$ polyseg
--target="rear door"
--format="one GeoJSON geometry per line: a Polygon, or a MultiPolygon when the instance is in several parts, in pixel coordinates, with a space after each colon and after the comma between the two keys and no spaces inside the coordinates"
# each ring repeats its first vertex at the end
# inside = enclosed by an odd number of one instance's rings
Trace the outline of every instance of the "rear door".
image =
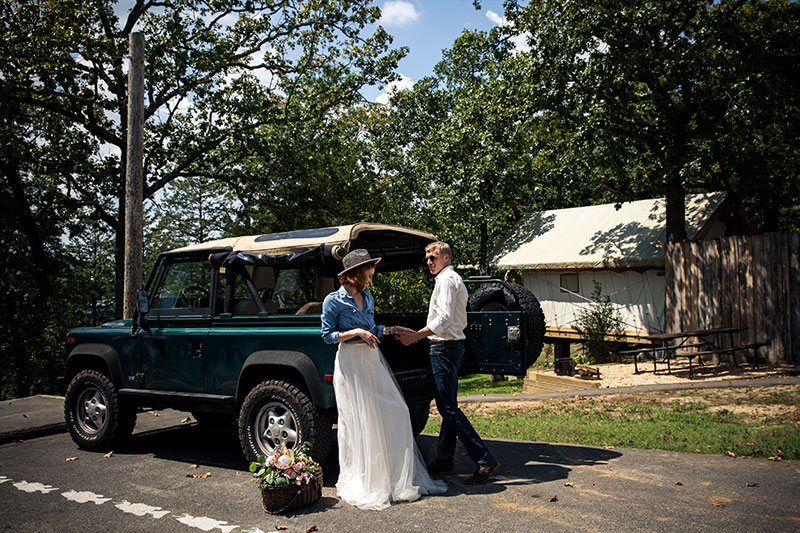
{"type": "Polygon", "coordinates": [[[525,375],[527,367],[523,351],[521,324],[522,311],[474,311],[468,313],[468,325],[465,331],[466,341],[465,360],[461,370],[461,374],[482,373],[517,375],[525,375]]]}

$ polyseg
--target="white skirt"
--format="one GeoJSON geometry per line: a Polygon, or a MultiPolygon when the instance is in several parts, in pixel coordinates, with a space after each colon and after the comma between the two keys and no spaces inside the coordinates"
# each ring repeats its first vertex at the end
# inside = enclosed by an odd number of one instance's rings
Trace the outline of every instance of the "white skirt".
{"type": "Polygon", "coordinates": [[[338,439],[340,474],[336,485],[338,497],[361,509],[380,510],[388,507],[391,501],[414,501],[424,494],[445,492],[447,488],[445,482],[431,479],[412,432],[408,408],[392,373],[379,350],[362,343],[353,344],[341,343],[335,361],[333,381],[338,411],[338,439]]]}

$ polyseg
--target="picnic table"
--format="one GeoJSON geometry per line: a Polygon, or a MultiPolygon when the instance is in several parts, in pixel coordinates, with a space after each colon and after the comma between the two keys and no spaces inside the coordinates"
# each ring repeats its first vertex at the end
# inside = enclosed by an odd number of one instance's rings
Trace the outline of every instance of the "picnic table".
{"type": "MultiPolygon", "coordinates": [[[[652,352],[653,360],[653,372],[657,373],[657,362],[656,351],[663,351],[662,361],[667,363],[667,372],[671,374],[670,358],[687,357],[689,364],[689,376],[693,378],[692,358],[698,357],[698,365],[702,365],[702,356],[730,354],[733,365],[738,366],[736,359],[736,352],[758,348],[770,344],[766,342],[759,342],[747,344],[740,344],[735,341],[734,336],[748,328],[736,327],[721,327],[677,332],[657,333],[641,337],[654,344],[644,348],[620,352],[620,354],[633,354],[635,373],[639,373],[637,361],[639,355],[652,352]],[[693,342],[688,342],[693,339],[698,339],[693,342]]],[[[758,366],[757,353],[753,363],[758,366]]]]}

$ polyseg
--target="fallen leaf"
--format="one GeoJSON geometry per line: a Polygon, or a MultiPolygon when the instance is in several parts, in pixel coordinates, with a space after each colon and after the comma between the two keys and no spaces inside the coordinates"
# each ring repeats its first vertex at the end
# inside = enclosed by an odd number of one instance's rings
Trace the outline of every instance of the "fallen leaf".
{"type": "Polygon", "coordinates": [[[557,496],[554,496],[549,499],[549,502],[554,502],[558,501],[558,500],[557,496]]]}
{"type": "Polygon", "coordinates": [[[758,487],[758,483],[746,483],[745,486],[748,487],[758,487]]]}
{"type": "Polygon", "coordinates": [[[565,483],[564,486],[567,487],[573,487],[573,484],[571,483],[565,483]]]}
{"type": "Polygon", "coordinates": [[[205,478],[211,477],[211,474],[212,473],[208,472],[204,474],[187,474],[185,477],[207,479],[205,478]]]}
{"type": "Polygon", "coordinates": [[[715,502],[711,502],[712,505],[716,507],[723,508],[725,505],[722,503],[715,502]]]}
{"type": "Polygon", "coordinates": [[[673,484],[676,486],[683,486],[684,484],[682,482],[678,481],[673,484]]]}
{"type": "Polygon", "coordinates": [[[751,443],[749,442],[745,444],[748,446],[754,446],[754,443],[751,443]]]}
{"type": "Polygon", "coordinates": [[[287,530],[288,528],[288,526],[278,525],[280,526],[276,526],[276,530],[287,530]]]}
{"type": "Polygon", "coordinates": [[[199,467],[199,465],[195,464],[193,464],[189,466],[189,468],[194,469],[200,468],[199,467]]]}
{"type": "Polygon", "coordinates": [[[782,457],[778,456],[771,456],[767,459],[774,461],[782,461],[782,457]]]}
{"type": "Polygon", "coordinates": [[[66,462],[76,461],[79,458],[77,457],[70,457],[66,459],[66,462]]]}
{"type": "Polygon", "coordinates": [[[734,452],[727,450],[726,450],[725,454],[732,457],[736,457],[736,454],[734,452]]]}
{"type": "Polygon", "coordinates": [[[112,451],[109,452],[103,455],[104,458],[108,458],[112,457],[112,456],[114,452],[112,451]]]}
{"type": "Polygon", "coordinates": [[[310,533],[318,530],[317,526],[315,525],[314,525],[310,527],[306,530],[306,533],[310,533]]]}
{"type": "Polygon", "coordinates": [[[158,417],[161,415],[157,412],[154,411],[152,412],[153,416],[158,417]]]}
{"type": "Polygon", "coordinates": [[[23,418],[30,418],[29,415],[25,414],[22,414],[23,418]]]}

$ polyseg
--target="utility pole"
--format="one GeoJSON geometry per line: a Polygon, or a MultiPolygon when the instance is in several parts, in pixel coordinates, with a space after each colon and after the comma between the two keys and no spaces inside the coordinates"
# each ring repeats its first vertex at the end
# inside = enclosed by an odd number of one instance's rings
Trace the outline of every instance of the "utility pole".
{"type": "Polygon", "coordinates": [[[132,317],[136,307],[136,291],[142,287],[143,223],[143,148],[144,59],[144,36],[140,31],[129,35],[129,48],[130,62],[128,82],[127,159],[126,163],[125,246],[123,310],[123,318],[132,317]]]}

